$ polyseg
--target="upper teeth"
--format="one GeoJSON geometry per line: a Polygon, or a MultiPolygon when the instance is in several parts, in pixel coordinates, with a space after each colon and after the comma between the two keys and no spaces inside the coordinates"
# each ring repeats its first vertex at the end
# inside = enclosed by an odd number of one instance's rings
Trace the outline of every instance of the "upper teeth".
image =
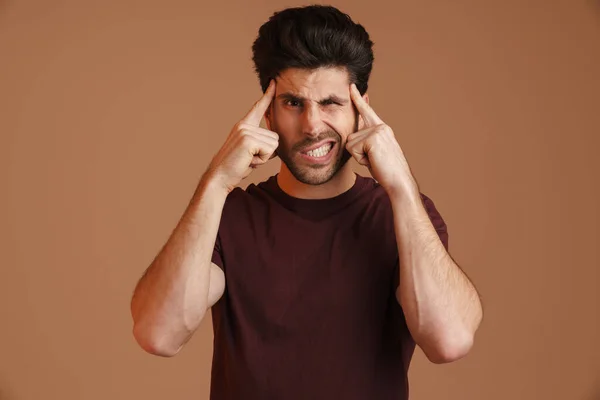
{"type": "Polygon", "coordinates": [[[316,149],[307,152],[306,154],[312,157],[322,157],[326,155],[331,149],[332,148],[332,144],[333,143],[329,142],[316,149]]]}

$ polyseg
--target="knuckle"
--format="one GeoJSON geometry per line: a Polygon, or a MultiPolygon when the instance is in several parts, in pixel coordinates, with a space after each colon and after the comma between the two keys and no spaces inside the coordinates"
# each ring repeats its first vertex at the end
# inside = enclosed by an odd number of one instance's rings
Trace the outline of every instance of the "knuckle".
{"type": "Polygon", "coordinates": [[[375,130],[375,133],[381,134],[386,132],[390,129],[389,128],[387,125],[383,124],[378,124],[375,130]]]}
{"type": "Polygon", "coordinates": [[[246,147],[250,145],[253,141],[251,137],[247,135],[242,135],[241,140],[241,144],[246,147]]]}
{"type": "Polygon", "coordinates": [[[251,136],[251,131],[249,129],[245,128],[240,128],[239,132],[242,137],[247,137],[251,136]]]}

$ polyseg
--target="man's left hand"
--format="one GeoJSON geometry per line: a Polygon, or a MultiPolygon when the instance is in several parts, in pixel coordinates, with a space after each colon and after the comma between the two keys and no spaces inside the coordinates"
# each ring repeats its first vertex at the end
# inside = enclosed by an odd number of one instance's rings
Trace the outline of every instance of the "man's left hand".
{"type": "Polygon", "coordinates": [[[351,98],[363,121],[358,131],[349,135],[347,139],[346,148],[359,164],[367,166],[373,177],[386,191],[389,196],[408,194],[414,195],[418,194],[418,186],[411,172],[407,161],[391,127],[385,124],[360,94],[356,87],[353,83],[350,88],[351,98]]]}

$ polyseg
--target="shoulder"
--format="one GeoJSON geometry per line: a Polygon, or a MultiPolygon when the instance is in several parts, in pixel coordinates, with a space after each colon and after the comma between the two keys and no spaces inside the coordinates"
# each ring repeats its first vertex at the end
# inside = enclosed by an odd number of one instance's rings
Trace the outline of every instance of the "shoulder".
{"type": "Polygon", "coordinates": [[[268,195],[265,189],[266,181],[257,184],[251,183],[245,188],[239,187],[235,187],[228,195],[226,199],[223,211],[224,214],[231,214],[232,212],[238,215],[246,211],[250,211],[254,208],[264,206],[267,201],[268,203],[268,195]]]}
{"type": "MultiPolygon", "coordinates": [[[[368,203],[371,210],[371,215],[381,215],[387,218],[393,215],[392,205],[388,195],[381,185],[371,177],[362,177],[366,180],[365,185],[367,190],[363,191],[369,200],[368,203]]],[[[421,201],[435,229],[447,249],[448,247],[448,227],[438,208],[431,197],[420,191],[421,201]]],[[[394,229],[393,226],[389,229],[394,229]]]]}
{"type": "Polygon", "coordinates": [[[369,203],[380,206],[386,206],[391,208],[391,204],[388,197],[387,193],[381,185],[374,179],[372,177],[366,176],[357,175],[357,179],[361,180],[360,185],[362,189],[360,198],[361,197],[368,199],[369,203]]]}
{"type": "MultiPolygon", "coordinates": [[[[362,181],[363,190],[362,195],[372,203],[381,206],[391,209],[391,202],[385,190],[376,180],[371,177],[358,176],[362,181]]],[[[431,218],[441,219],[441,216],[432,198],[420,191],[421,202],[431,218]]]]}

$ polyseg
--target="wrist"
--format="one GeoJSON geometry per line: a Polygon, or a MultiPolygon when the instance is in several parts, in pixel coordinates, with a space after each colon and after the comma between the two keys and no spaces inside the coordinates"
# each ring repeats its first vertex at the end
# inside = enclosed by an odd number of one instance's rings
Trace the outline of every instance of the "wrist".
{"type": "Polygon", "coordinates": [[[410,202],[421,201],[420,189],[415,181],[411,180],[410,182],[404,182],[385,188],[389,198],[394,202],[410,202]]]}
{"type": "Polygon", "coordinates": [[[229,187],[228,186],[224,178],[215,171],[207,171],[202,177],[198,185],[197,192],[206,193],[208,194],[226,198],[229,193],[234,189],[229,187]]]}

